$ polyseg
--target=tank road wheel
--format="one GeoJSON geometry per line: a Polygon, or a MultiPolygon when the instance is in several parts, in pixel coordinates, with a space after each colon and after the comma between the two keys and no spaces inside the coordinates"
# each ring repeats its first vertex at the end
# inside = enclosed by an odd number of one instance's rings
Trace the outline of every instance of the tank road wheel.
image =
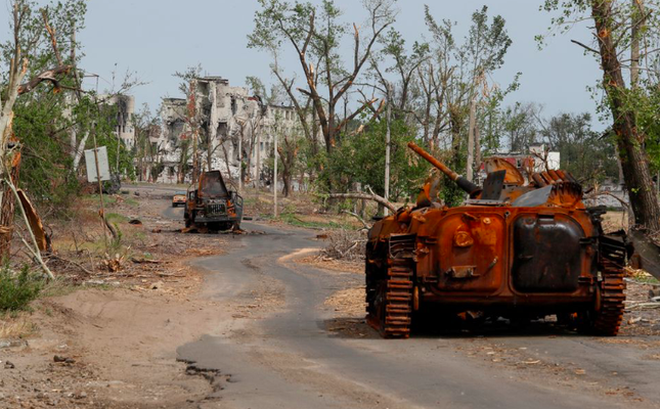
{"type": "Polygon", "coordinates": [[[413,262],[411,258],[414,241],[404,243],[404,240],[397,240],[393,237],[390,245],[393,256],[389,259],[389,265],[385,276],[367,278],[368,315],[367,322],[385,338],[408,338],[410,334],[413,298],[413,262]]]}

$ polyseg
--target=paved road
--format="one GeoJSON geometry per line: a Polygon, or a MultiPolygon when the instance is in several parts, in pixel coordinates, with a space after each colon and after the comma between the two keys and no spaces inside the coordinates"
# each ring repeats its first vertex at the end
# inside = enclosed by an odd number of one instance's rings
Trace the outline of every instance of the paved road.
{"type": "Polygon", "coordinates": [[[216,392],[199,406],[205,408],[451,408],[639,408],[660,407],[660,360],[648,358],[660,352],[660,340],[646,339],[647,348],[631,347],[626,342],[612,343],[595,338],[558,333],[546,328],[519,333],[511,330],[490,334],[485,337],[463,334],[417,336],[407,340],[381,340],[365,324],[358,324],[357,332],[367,336],[337,335],[326,330],[326,324],[334,312],[322,303],[336,290],[361,285],[361,275],[322,272],[280,258],[297,250],[318,246],[313,233],[244,223],[246,229],[264,231],[262,235],[254,234],[234,237],[228,254],[198,260],[195,264],[206,272],[204,296],[229,306],[249,305],[264,297],[284,301],[253,317],[237,317],[233,328],[218,324],[219,332],[177,349],[180,359],[191,362],[199,370],[215,374],[216,392]],[[517,365],[496,364],[487,351],[519,351],[521,363],[517,365]]]}

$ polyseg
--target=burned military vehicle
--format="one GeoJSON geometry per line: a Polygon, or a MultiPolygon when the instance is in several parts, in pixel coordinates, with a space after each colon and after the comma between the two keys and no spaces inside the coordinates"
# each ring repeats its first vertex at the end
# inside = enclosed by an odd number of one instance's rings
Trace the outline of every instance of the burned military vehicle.
{"type": "Polygon", "coordinates": [[[437,184],[427,182],[414,207],[400,209],[396,213],[377,222],[369,232],[366,260],[366,283],[367,321],[385,337],[407,338],[414,323],[422,318],[426,325],[440,326],[445,321],[440,317],[505,317],[513,320],[532,319],[555,315],[562,321],[584,332],[612,336],[618,333],[624,308],[624,288],[623,269],[631,250],[624,233],[604,234],[601,225],[602,208],[585,208],[581,186],[571,175],[561,170],[533,173],[526,177],[516,167],[501,159],[493,159],[487,163],[488,174],[482,188],[455,173],[412,142],[409,147],[453,180],[469,197],[462,206],[450,208],[437,201],[437,184]]]}
{"type": "Polygon", "coordinates": [[[227,230],[240,228],[240,224],[242,219],[243,205],[243,198],[236,192],[228,190],[225,184],[220,171],[216,170],[214,171],[204,172],[200,177],[197,186],[192,186],[188,189],[184,215],[185,223],[186,227],[203,227],[213,230],[227,230]]]}

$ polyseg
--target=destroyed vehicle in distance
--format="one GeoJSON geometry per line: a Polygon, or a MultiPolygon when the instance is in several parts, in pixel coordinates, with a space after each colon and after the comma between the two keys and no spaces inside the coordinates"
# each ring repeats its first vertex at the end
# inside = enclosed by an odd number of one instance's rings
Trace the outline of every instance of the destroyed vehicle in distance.
{"type": "Polygon", "coordinates": [[[239,229],[242,218],[243,206],[243,198],[236,192],[232,191],[228,191],[223,179],[220,171],[215,170],[202,173],[199,179],[197,186],[191,186],[187,193],[187,200],[184,215],[185,223],[186,227],[203,227],[217,231],[222,230],[239,229]]]}
{"type": "Polygon", "coordinates": [[[369,231],[366,253],[366,282],[367,322],[387,338],[407,338],[417,323],[436,329],[449,322],[469,322],[473,328],[489,319],[496,320],[502,316],[519,323],[555,314],[559,322],[584,333],[611,336],[617,335],[624,311],[624,267],[632,251],[624,232],[605,234],[600,223],[604,208],[587,208],[583,202],[582,187],[569,173],[558,170],[540,172],[528,171],[526,176],[511,164],[500,158],[486,160],[487,177],[482,188],[454,172],[411,142],[409,147],[453,180],[469,197],[461,206],[450,208],[437,201],[439,180],[431,181],[424,186],[414,207],[402,208],[394,214],[379,221],[369,231]]]}
{"type": "Polygon", "coordinates": [[[177,207],[180,205],[184,206],[186,205],[187,197],[187,192],[183,191],[176,191],[173,196],[172,199],[172,207],[177,207]]]}

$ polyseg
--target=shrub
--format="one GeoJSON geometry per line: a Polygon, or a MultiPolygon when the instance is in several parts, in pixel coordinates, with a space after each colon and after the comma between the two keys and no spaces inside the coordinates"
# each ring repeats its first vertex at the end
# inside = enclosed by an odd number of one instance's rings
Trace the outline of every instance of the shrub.
{"type": "Polygon", "coordinates": [[[25,266],[18,272],[13,271],[5,264],[0,271],[0,311],[10,311],[26,309],[29,303],[37,297],[43,288],[44,282],[40,276],[30,271],[29,267],[25,266]]]}

